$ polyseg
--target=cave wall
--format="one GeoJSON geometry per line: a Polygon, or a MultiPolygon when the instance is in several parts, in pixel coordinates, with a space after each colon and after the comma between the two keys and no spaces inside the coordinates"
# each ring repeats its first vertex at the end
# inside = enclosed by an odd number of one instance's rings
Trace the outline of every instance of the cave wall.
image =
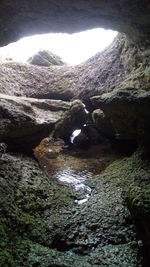
{"type": "Polygon", "coordinates": [[[2,0],[0,3],[0,45],[3,46],[11,42],[15,41],[24,36],[42,33],[55,32],[65,32],[72,33],[96,27],[103,27],[116,30],[125,33],[135,40],[148,40],[150,35],[150,4],[149,0],[108,0],[78,0],[74,1],[64,0],[42,0],[44,1],[36,0],[31,1],[29,0],[15,1],[9,0],[2,0]]]}
{"type": "MultiPolygon", "coordinates": [[[[103,96],[103,103],[101,96],[98,100],[98,108],[100,103],[113,121],[119,136],[125,125],[125,130],[123,134],[127,133],[131,122],[130,132],[134,128],[134,135],[137,132],[135,126],[138,127],[138,141],[147,147],[150,152],[149,136],[149,132],[147,128],[149,121],[149,103],[150,99],[149,94],[149,82],[150,77],[149,66],[149,57],[150,51],[148,42],[150,34],[150,5],[149,0],[75,0],[70,1],[66,0],[35,0],[31,1],[27,0],[1,0],[0,5],[0,47],[27,35],[40,33],[57,32],[75,32],[96,27],[100,27],[111,28],[124,33],[130,37],[130,38],[121,42],[120,38],[113,49],[113,54],[111,48],[94,58],[88,61],[86,65],[78,67],[75,73],[75,78],[81,76],[79,81],[78,88],[81,92],[77,96],[85,100],[84,93],[86,91],[86,97],[90,98],[92,90],[96,90],[93,94],[112,90],[119,86],[123,90],[115,93],[110,92],[103,96]],[[111,56],[111,61],[103,62],[103,58],[106,58],[106,54],[111,56]],[[115,103],[115,108],[113,113],[109,110],[110,104],[111,106],[115,103]],[[129,39],[134,41],[134,45],[130,46],[129,39]],[[108,66],[114,73],[108,74],[108,66]],[[90,85],[89,92],[86,85],[90,85]],[[116,78],[116,69],[119,75],[116,78]],[[122,109],[125,114],[122,118],[122,109]],[[125,105],[122,104],[125,98],[125,105]]],[[[45,190],[45,186],[49,189],[47,185],[45,175],[44,177],[34,164],[33,160],[20,159],[11,155],[4,155],[2,164],[0,164],[2,177],[1,182],[2,197],[0,207],[4,202],[4,220],[2,217],[2,238],[4,247],[11,246],[11,250],[4,250],[5,255],[4,260],[9,257],[12,263],[11,252],[13,245],[10,241],[15,235],[14,227],[19,230],[15,240],[19,249],[19,260],[21,253],[28,247],[22,244],[20,234],[28,229],[33,228],[33,234],[28,236],[41,242],[45,236],[45,223],[39,224],[39,216],[35,207],[37,207],[41,217],[41,210],[51,209],[51,198],[50,203],[45,201],[47,192],[50,197],[54,195],[45,190]],[[34,180],[38,183],[38,175],[40,175],[41,183],[44,187],[39,189],[39,185],[34,187],[34,180]],[[20,193],[15,189],[19,182],[22,185],[20,193]],[[36,221],[29,211],[33,209],[33,215],[38,214],[36,221]],[[24,193],[30,184],[29,191],[29,196],[24,193]],[[9,240],[5,233],[10,234],[9,240]],[[40,195],[44,202],[38,199],[40,195]],[[24,180],[19,181],[21,176],[24,180]],[[13,193],[17,191],[17,196],[13,193]],[[22,167],[23,171],[24,176],[22,176],[22,167]],[[3,180],[3,176],[7,178],[3,180]],[[30,191],[30,187],[34,191],[30,191]]],[[[150,234],[149,225],[149,206],[149,168],[137,155],[128,163],[122,162],[114,170],[114,166],[106,174],[116,179],[118,169],[119,171],[118,177],[122,180],[127,178],[131,184],[127,193],[127,199],[129,208],[141,235],[140,237],[143,241],[147,251],[149,251],[149,238],[150,234]]],[[[31,141],[31,133],[38,131],[39,136],[43,130],[41,121],[37,119],[35,109],[42,118],[44,110],[40,111],[40,107],[44,105],[46,120],[47,118],[47,106],[49,110],[49,101],[38,101],[38,107],[35,99],[17,101],[15,103],[19,101],[20,113],[18,106],[14,104],[10,105],[11,99],[4,99],[5,105],[1,104],[1,123],[3,127],[0,127],[3,136],[5,129],[8,138],[8,131],[12,136],[12,129],[18,131],[19,135],[24,133],[23,131],[28,129],[28,135],[31,141]],[[11,113],[7,111],[11,105],[11,113]],[[32,107],[28,104],[32,101],[32,107]],[[10,125],[12,121],[15,125],[10,125]]],[[[33,88],[33,81],[28,78],[29,74],[34,76],[37,85],[37,76],[39,79],[39,73],[33,74],[33,69],[14,64],[1,67],[0,71],[1,75],[1,80],[0,87],[1,93],[8,93],[7,90],[16,95],[21,91],[21,95],[32,96],[23,90],[33,88]],[[18,82],[16,87],[14,80],[18,82]],[[22,73],[24,76],[24,81],[22,78],[22,73]]],[[[58,87],[59,81],[55,81],[55,85],[58,89],[64,89],[64,85],[68,82],[68,77],[72,76],[64,66],[61,73],[60,70],[58,77],[62,72],[66,79],[62,87],[58,87]]],[[[68,195],[65,201],[65,194],[56,188],[53,193],[59,192],[60,196],[60,203],[65,203],[68,209],[68,195]]],[[[54,110],[52,110],[50,125],[54,123],[54,110]]],[[[39,87],[36,89],[40,89],[40,84],[38,79],[39,87]]],[[[60,113],[62,108],[59,104],[60,113]]],[[[13,99],[20,99],[18,96],[13,99]]],[[[55,121],[60,118],[58,115],[55,121]]],[[[64,91],[60,93],[64,96],[64,91]]],[[[53,225],[56,229],[57,224],[53,225]]],[[[72,78],[71,83],[75,81],[72,78]]],[[[2,95],[0,98],[2,104],[2,95]]],[[[51,184],[48,185],[52,188],[51,184]]]]}

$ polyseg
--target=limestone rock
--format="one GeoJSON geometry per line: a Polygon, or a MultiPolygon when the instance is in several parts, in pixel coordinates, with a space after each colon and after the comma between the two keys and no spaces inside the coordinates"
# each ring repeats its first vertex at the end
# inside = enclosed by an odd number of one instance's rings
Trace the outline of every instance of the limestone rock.
{"type": "Polygon", "coordinates": [[[118,88],[132,87],[138,89],[149,91],[150,77],[150,56],[149,52],[150,46],[143,44],[139,46],[135,45],[124,36],[119,34],[115,39],[112,44],[103,51],[97,54],[84,63],[74,67],[70,67],[66,65],[56,66],[50,66],[45,68],[28,64],[23,64],[11,62],[0,64],[0,70],[1,74],[0,81],[0,93],[6,93],[4,94],[41,98],[60,99],[66,101],[74,99],[81,99],[90,109],[91,105],[90,97],[96,95],[100,95],[106,92],[109,92],[118,88]]]}
{"type": "Polygon", "coordinates": [[[111,121],[109,120],[101,109],[97,109],[92,112],[92,118],[95,125],[100,132],[101,133],[105,136],[109,138],[114,138],[114,134],[115,134],[111,121]]]}
{"type": "Polygon", "coordinates": [[[5,154],[0,161],[0,199],[1,215],[0,226],[3,231],[0,231],[1,243],[1,265],[8,266],[7,262],[15,266],[36,266],[38,263],[40,267],[53,266],[62,266],[62,261],[64,267],[70,266],[75,267],[111,266],[134,267],[136,266],[141,267],[138,257],[139,253],[134,228],[128,211],[122,196],[122,190],[126,191],[126,186],[132,182],[132,163],[129,167],[129,172],[131,179],[127,179],[127,185],[124,181],[126,175],[125,168],[121,168],[125,161],[121,161],[118,169],[117,162],[108,168],[108,174],[106,178],[107,169],[102,175],[101,171],[102,165],[108,166],[111,160],[109,154],[103,158],[98,160],[91,155],[86,158],[74,157],[65,157],[64,162],[59,166],[60,162],[55,162],[55,171],[60,170],[68,169],[76,173],[76,167],[81,170],[82,176],[87,175],[84,171],[86,165],[87,171],[90,163],[92,174],[96,164],[99,175],[92,175],[88,177],[87,185],[92,186],[92,193],[87,203],[80,205],[74,203],[76,194],[68,187],[59,185],[52,174],[53,165],[50,165],[49,171],[50,171],[49,177],[41,170],[37,162],[30,157],[19,154],[15,154],[5,154]],[[70,253],[72,248],[79,248],[80,246],[82,255],[70,253]],[[89,253],[89,255],[83,257],[84,253],[89,253]]]}
{"type": "Polygon", "coordinates": [[[149,54],[150,44],[145,44],[137,45],[131,42],[131,40],[127,39],[125,35],[121,35],[119,34],[110,45],[103,51],[97,54],[88,60],[84,63],[78,66],[75,70],[79,78],[76,83],[76,86],[74,90],[74,94],[85,103],[90,106],[90,102],[89,97],[96,95],[100,95],[104,93],[112,91],[118,88],[123,88],[132,87],[137,89],[141,89],[149,91],[150,77],[150,52],[149,54]]]}
{"type": "Polygon", "coordinates": [[[99,132],[98,131],[96,126],[92,124],[88,123],[85,125],[84,125],[82,129],[83,129],[83,133],[85,133],[88,137],[90,145],[96,145],[102,142],[103,141],[99,132]]]}
{"type": "Polygon", "coordinates": [[[73,90],[70,90],[75,82],[74,74],[71,67],[69,70],[69,67],[64,65],[62,66],[52,66],[45,68],[38,66],[13,62],[8,62],[6,63],[0,64],[0,70],[1,74],[0,83],[0,93],[11,95],[21,96],[50,99],[62,100],[67,101],[73,98],[74,96],[73,90]]]}
{"type": "Polygon", "coordinates": [[[74,146],[80,149],[88,149],[90,146],[90,141],[88,137],[85,133],[81,131],[78,135],[74,138],[73,143],[74,146]]]}
{"type": "Polygon", "coordinates": [[[107,0],[107,4],[105,0],[98,1],[96,0],[90,0],[86,1],[82,0],[72,1],[65,0],[61,1],[45,0],[44,1],[38,0],[34,1],[26,0],[21,1],[17,0],[15,2],[8,0],[3,0],[0,4],[0,16],[1,20],[0,29],[0,42],[1,46],[5,45],[18,39],[24,36],[43,33],[56,32],[64,32],[73,33],[92,28],[103,27],[113,29],[128,34],[133,40],[148,40],[150,33],[149,31],[150,27],[150,5],[148,0],[141,1],[139,0],[107,0]]]}
{"type": "Polygon", "coordinates": [[[29,98],[10,96],[0,94],[0,140],[5,142],[9,144],[9,146],[15,147],[16,150],[22,149],[23,150],[29,150],[37,144],[53,130],[55,125],[60,119],[63,115],[65,111],[69,110],[70,104],[66,102],[54,100],[40,100],[29,98]]]}
{"type": "Polygon", "coordinates": [[[59,65],[63,65],[65,64],[60,57],[47,50],[41,50],[43,51],[39,51],[39,52],[28,59],[28,62],[33,65],[44,66],[59,65]]]}
{"type": "Polygon", "coordinates": [[[104,94],[101,96],[96,96],[92,98],[92,101],[95,106],[103,110],[106,115],[111,121],[118,139],[137,140],[140,144],[145,145],[150,143],[149,141],[150,131],[149,125],[150,111],[149,106],[150,108],[150,93],[142,90],[137,90],[133,88],[119,89],[109,93],[104,94]]]}
{"type": "Polygon", "coordinates": [[[73,131],[77,129],[79,129],[87,122],[88,116],[88,115],[85,110],[85,106],[83,104],[80,100],[76,100],[70,103],[70,109],[64,113],[63,117],[60,119],[58,123],[56,123],[55,128],[52,134],[53,137],[56,138],[63,138],[66,142],[70,142],[70,137],[73,131]]]}

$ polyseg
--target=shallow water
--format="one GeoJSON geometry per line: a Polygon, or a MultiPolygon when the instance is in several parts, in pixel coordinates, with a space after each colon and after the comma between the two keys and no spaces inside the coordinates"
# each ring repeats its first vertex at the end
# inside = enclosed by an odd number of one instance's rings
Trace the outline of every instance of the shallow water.
{"type": "Polygon", "coordinates": [[[61,171],[56,171],[56,173],[51,177],[54,179],[55,179],[59,182],[64,185],[69,186],[75,191],[78,193],[78,197],[75,201],[75,203],[80,204],[82,204],[86,202],[90,197],[92,189],[88,186],[84,184],[85,180],[92,178],[92,174],[91,172],[87,170],[79,171],[73,170],[72,168],[68,168],[61,171]]]}
{"type": "MultiPolygon", "coordinates": [[[[55,233],[52,244],[52,249],[61,253],[63,259],[70,262],[64,266],[71,266],[74,260],[74,266],[103,266],[103,261],[105,266],[128,266],[133,267],[142,265],[137,265],[139,252],[137,247],[136,234],[127,208],[122,197],[122,187],[116,185],[116,181],[111,178],[107,180],[105,176],[99,174],[104,171],[108,165],[119,157],[112,151],[110,146],[97,146],[85,151],[62,149],[62,150],[47,143],[44,147],[40,144],[36,151],[35,155],[44,171],[47,173],[48,177],[63,187],[69,187],[71,192],[70,197],[70,203],[55,212],[46,213],[46,220],[50,219],[50,224],[54,223],[53,233],[55,233]],[[75,262],[79,259],[77,265],[75,262]],[[81,264],[85,261],[85,264],[81,264]]],[[[54,262],[59,262],[57,255],[54,262]]]]}
{"type": "Polygon", "coordinates": [[[105,154],[105,150],[107,150],[107,146],[93,147],[87,151],[77,150],[69,151],[71,150],[61,151],[54,159],[50,156],[54,154],[55,147],[44,143],[39,145],[38,150],[43,152],[41,157],[37,152],[36,156],[41,166],[50,178],[54,180],[62,185],[70,187],[71,190],[73,190],[75,197],[75,203],[81,205],[88,201],[92,193],[92,189],[86,184],[86,180],[91,179],[94,175],[99,174],[114,160],[113,155],[106,153],[105,154]]]}

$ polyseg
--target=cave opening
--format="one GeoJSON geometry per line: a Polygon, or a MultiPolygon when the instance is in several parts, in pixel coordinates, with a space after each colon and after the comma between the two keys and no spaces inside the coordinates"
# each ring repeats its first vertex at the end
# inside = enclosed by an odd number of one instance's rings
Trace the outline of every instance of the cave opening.
{"type": "MultiPolygon", "coordinates": [[[[37,1],[28,6],[28,1],[21,1],[17,7],[17,0],[11,8],[11,1],[2,1],[3,6],[1,20],[1,44],[5,44],[12,40],[29,33],[39,33],[48,29],[72,32],[94,26],[102,25],[122,32],[108,48],[90,59],[86,58],[79,62],[75,52],[79,48],[69,44],[73,49],[71,56],[74,61],[70,62],[64,59],[68,66],[47,68],[41,67],[34,67],[29,64],[15,63],[15,59],[8,53],[6,62],[1,64],[0,91],[0,192],[1,197],[0,202],[2,217],[0,221],[2,248],[1,265],[25,266],[42,266],[99,266],[103,265],[112,266],[149,266],[150,228],[150,215],[149,161],[142,156],[150,151],[149,132],[150,102],[149,85],[150,81],[149,60],[149,1],[128,1],[108,0],[106,6],[106,1],[56,1],[37,1]],[[74,190],[70,187],[66,188],[64,181],[72,176],[76,179],[78,174],[81,179],[85,178],[85,186],[79,183],[79,188],[84,190],[74,190]],[[73,141],[74,147],[79,144],[80,148],[89,148],[84,150],[74,149],[64,149],[64,143],[65,137],[73,141]],[[26,155],[26,149],[32,151],[34,143],[34,155],[26,155]],[[78,139],[80,134],[84,135],[83,142],[78,139]],[[87,115],[92,119],[91,123],[87,123],[87,115]],[[116,147],[119,153],[112,149],[112,144],[116,147]],[[51,133],[56,134],[56,138],[51,138],[51,133]],[[62,184],[55,181],[60,177],[62,184]],[[141,258],[142,250],[146,255],[141,258]],[[143,258],[148,263],[142,264],[143,258]],[[90,112],[85,109],[83,102],[90,112]],[[91,143],[96,146],[88,147],[91,143]],[[7,16],[3,19],[6,11],[7,16]],[[81,255],[87,256],[82,259],[81,255]]],[[[89,43],[95,44],[99,46],[102,40],[97,41],[92,36],[89,41],[84,42],[82,56],[89,43]]],[[[17,47],[17,57],[20,53],[24,56],[27,49],[27,42],[25,46],[21,44],[20,52],[17,47]]],[[[40,42],[38,38],[33,44],[34,48],[40,42]]],[[[56,40],[62,46],[63,42],[56,40]]]]}
{"type": "Polygon", "coordinates": [[[0,55],[2,59],[11,60],[19,62],[27,63],[28,59],[38,52],[43,50],[47,50],[61,57],[63,61],[67,63],[68,65],[73,66],[81,63],[87,60],[94,55],[99,52],[105,49],[113,40],[116,37],[117,33],[116,31],[108,30],[101,28],[89,30],[83,32],[73,33],[75,34],[59,33],[41,34],[23,38],[16,42],[8,45],[6,47],[0,48],[0,55]]]}

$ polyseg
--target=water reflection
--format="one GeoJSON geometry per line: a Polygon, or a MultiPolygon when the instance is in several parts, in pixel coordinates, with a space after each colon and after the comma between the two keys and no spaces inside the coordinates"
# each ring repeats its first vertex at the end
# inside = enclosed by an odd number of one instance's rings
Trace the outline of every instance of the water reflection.
{"type": "Polygon", "coordinates": [[[84,184],[84,181],[92,177],[92,173],[91,172],[86,170],[80,171],[76,171],[70,168],[66,168],[66,169],[58,171],[53,175],[53,178],[57,180],[60,183],[67,186],[71,186],[72,188],[76,193],[77,194],[75,194],[77,198],[75,201],[75,203],[80,204],[87,202],[90,197],[91,193],[91,188],[88,186],[84,184]]]}

